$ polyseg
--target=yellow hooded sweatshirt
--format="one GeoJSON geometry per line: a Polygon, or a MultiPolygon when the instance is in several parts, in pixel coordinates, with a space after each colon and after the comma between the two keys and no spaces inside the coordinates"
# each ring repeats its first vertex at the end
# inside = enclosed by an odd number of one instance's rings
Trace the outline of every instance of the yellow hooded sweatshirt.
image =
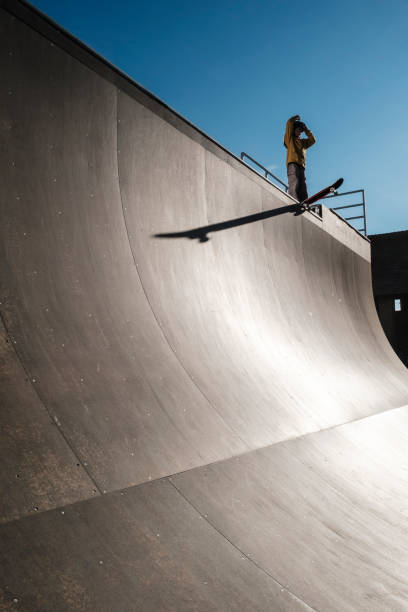
{"type": "Polygon", "coordinates": [[[294,123],[297,117],[295,116],[289,119],[286,124],[286,128],[284,138],[284,145],[287,149],[286,165],[293,162],[305,167],[305,150],[317,142],[312,132],[306,128],[305,131],[307,138],[296,138],[294,132],[294,123]]]}

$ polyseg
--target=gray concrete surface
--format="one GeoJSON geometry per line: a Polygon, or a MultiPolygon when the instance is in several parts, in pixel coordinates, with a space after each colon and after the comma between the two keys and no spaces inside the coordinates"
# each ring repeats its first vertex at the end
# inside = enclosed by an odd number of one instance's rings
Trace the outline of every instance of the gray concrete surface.
{"type": "Polygon", "coordinates": [[[324,207],[322,220],[311,213],[299,214],[293,201],[204,134],[27,5],[16,0],[1,0],[0,51],[2,59],[0,179],[1,237],[1,410],[0,599],[1,609],[42,610],[406,610],[408,600],[404,574],[407,560],[406,429],[408,394],[408,375],[386,340],[376,314],[371,287],[369,242],[324,207]],[[193,228],[204,228],[205,242],[189,236],[193,228]],[[181,234],[178,238],[156,238],[157,234],[181,234]]]}

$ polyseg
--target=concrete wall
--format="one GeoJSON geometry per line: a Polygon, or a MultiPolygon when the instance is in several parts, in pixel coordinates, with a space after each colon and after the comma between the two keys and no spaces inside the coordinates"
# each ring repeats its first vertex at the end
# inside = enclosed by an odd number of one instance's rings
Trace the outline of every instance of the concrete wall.
{"type": "Polygon", "coordinates": [[[373,288],[378,315],[387,337],[392,346],[404,364],[408,367],[408,238],[408,231],[397,232],[370,236],[372,247],[372,276],[373,288]],[[396,310],[395,300],[400,300],[401,311],[396,310]]]}

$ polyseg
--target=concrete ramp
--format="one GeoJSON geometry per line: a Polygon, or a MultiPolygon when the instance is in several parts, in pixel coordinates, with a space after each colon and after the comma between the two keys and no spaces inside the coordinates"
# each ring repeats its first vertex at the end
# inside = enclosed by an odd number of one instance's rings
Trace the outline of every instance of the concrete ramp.
{"type": "Polygon", "coordinates": [[[408,372],[390,348],[377,318],[371,290],[370,243],[324,206],[322,218],[299,211],[294,201],[181,117],[24,2],[1,0],[0,42],[2,62],[0,171],[1,368],[0,529],[0,608],[7,610],[183,611],[358,610],[407,610],[406,564],[408,372]]]}

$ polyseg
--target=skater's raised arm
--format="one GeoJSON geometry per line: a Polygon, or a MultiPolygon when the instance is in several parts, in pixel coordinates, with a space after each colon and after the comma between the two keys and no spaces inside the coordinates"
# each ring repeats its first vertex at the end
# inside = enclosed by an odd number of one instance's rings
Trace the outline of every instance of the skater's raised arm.
{"type": "Polygon", "coordinates": [[[301,140],[303,148],[306,149],[313,145],[316,141],[315,137],[311,131],[309,130],[305,124],[303,124],[303,131],[306,133],[307,137],[302,139],[301,140]]]}
{"type": "Polygon", "coordinates": [[[291,138],[293,138],[294,126],[295,121],[299,121],[300,120],[300,116],[299,115],[295,115],[288,120],[286,124],[286,128],[284,136],[284,145],[287,149],[288,148],[291,138]]]}

